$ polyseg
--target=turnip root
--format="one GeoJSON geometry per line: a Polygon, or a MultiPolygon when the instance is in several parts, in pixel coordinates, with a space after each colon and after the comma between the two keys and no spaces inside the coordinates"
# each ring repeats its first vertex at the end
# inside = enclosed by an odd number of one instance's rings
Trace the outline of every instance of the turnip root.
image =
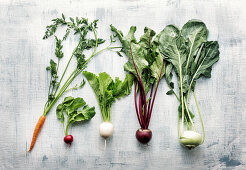
{"type": "Polygon", "coordinates": [[[113,132],[113,124],[109,122],[104,122],[102,123],[101,123],[99,128],[99,132],[102,137],[106,139],[111,136],[112,136],[113,132]]]}

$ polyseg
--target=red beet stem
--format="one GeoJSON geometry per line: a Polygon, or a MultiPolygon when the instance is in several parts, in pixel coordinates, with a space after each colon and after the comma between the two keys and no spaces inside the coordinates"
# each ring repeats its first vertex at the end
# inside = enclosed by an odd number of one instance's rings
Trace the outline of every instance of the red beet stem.
{"type": "Polygon", "coordinates": [[[162,66],[159,78],[157,84],[157,86],[156,86],[154,95],[153,100],[152,102],[150,111],[148,115],[147,125],[146,128],[148,128],[151,116],[154,103],[157,91],[161,76],[164,64],[164,63],[163,61],[162,66]]]}
{"type": "MultiPolygon", "coordinates": [[[[137,99],[135,98],[137,98],[136,85],[137,87],[136,82],[134,86],[135,86],[134,93],[134,95],[135,107],[138,120],[141,127],[142,129],[143,126],[141,121],[140,118],[138,111],[137,104],[137,99]]],[[[142,117],[141,116],[141,118],[142,118],[142,117]]]]}
{"type": "MultiPolygon", "coordinates": [[[[142,107],[143,103],[142,102],[142,95],[140,90],[139,95],[139,114],[142,115],[143,114],[142,111],[142,107]]],[[[145,120],[144,123],[145,125],[145,120]]]]}
{"type": "MultiPolygon", "coordinates": [[[[152,98],[154,86],[153,84],[151,88],[150,99],[148,103],[147,117],[148,118],[150,113],[150,109],[152,98]]],[[[146,126],[145,129],[147,128],[146,126]]],[[[147,120],[146,121],[147,123],[147,120]]]]}
{"type": "MultiPolygon", "coordinates": [[[[143,93],[144,105],[144,115],[146,118],[146,115],[147,111],[146,113],[147,107],[146,100],[146,96],[143,84],[141,78],[139,74],[136,66],[135,63],[132,52],[131,45],[131,39],[130,42],[130,51],[134,66],[136,72],[139,80],[138,80],[141,86],[140,87],[140,93],[142,89],[143,93]]],[[[145,122],[141,122],[144,123],[145,126],[145,122]]]]}

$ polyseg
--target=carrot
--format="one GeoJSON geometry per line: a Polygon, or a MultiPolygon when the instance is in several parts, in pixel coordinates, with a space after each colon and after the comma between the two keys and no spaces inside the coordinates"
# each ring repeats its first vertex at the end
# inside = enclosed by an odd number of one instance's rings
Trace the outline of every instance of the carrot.
{"type": "Polygon", "coordinates": [[[43,114],[39,119],[36,125],[33,135],[32,140],[29,151],[27,152],[30,152],[33,148],[35,144],[37,137],[45,121],[45,117],[43,114]]]}

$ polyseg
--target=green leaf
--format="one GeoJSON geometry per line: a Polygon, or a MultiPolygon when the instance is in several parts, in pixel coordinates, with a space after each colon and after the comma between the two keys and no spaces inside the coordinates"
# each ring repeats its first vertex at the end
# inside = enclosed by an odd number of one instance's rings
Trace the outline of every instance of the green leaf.
{"type": "Polygon", "coordinates": [[[134,76],[131,74],[126,74],[126,76],[124,82],[122,82],[117,76],[115,79],[114,89],[113,93],[115,97],[115,98],[120,99],[120,98],[128,95],[131,93],[132,83],[133,85],[134,76]]]}
{"type": "Polygon", "coordinates": [[[172,81],[173,73],[172,75],[173,65],[171,63],[167,62],[166,64],[165,71],[165,78],[168,85],[172,88],[174,88],[174,83],[172,81]]]}
{"type": "Polygon", "coordinates": [[[187,42],[188,42],[189,50],[187,58],[186,68],[188,69],[188,67],[193,61],[195,56],[197,53],[200,47],[203,43],[207,41],[208,33],[208,31],[205,24],[202,21],[198,20],[190,20],[185,24],[181,30],[182,35],[187,42]],[[187,64],[188,62],[188,65],[187,64]]]}
{"type": "Polygon", "coordinates": [[[50,60],[50,69],[52,77],[55,77],[53,76],[57,75],[57,65],[55,61],[51,59],[50,60]]]}
{"type": "Polygon", "coordinates": [[[115,52],[121,57],[123,57],[121,53],[118,51],[115,52]]]}
{"type": "Polygon", "coordinates": [[[173,89],[172,88],[171,90],[170,90],[165,94],[170,95],[174,93],[173,89]]]}
{"type": "Polygon", "coordinates": [[[64,110],[64,106],[61,104],[59,104],[56,109],[56,115],[58,119],[61,119],[61,123],[64,123],[64,112],[63,114],[64,110]]]}
{"type": "Polygon", "coordinates": [[[63,37],[63,41],[66,40],[70,33],[70,29],[68,28],[67,27],[65,35],[63,37]]]}
{"type": "Polygon", "coordinates": [[[122,49],[121,51],[125,53],[128,56],[129,60],[124,66],[124,69],[129,72],[135,75],[136,76],[137,74],[134,68],[134,67],[130,50],[130,41],[131,43],[132,54],[137,68],[140,75],[141,77],[143,70],[143,69],[148,67],[148,63],[146,59],[145,60],[145,56],[147,53],[146,48],[144,48],[146,45],[146,40],[145,36],[146,36],[149,35],[146,33],[144,37],[143,35],[141,38],[143,40],[139,43],[137,43],[134,34],[136,30],[136,27],[134,26],[131,27],[127,35],[124,38],[122,32],[111,25],[111,30],[115,32],[122,44],[122,49]]]}
{"type": "Polygon", "coordinates": [[[178,28],[172,25],[168,25],[161,33],[159,41],[160,45],[160,52],[164,55],[166,60],[172,64],[178,76],[183,75],[184,75],[183,70],[183,68],[185,65],[186,60],[187,56],[186,57],[187,48],[185,44],[185,41],[181,35],[181,34],[178,28]]]}
{"type": "Polygon", "coordinates": [[[132,75],[128,74],[127,74],[125,79],[123,83],[117,76],[114,83],[113,79],[105,72],[101,73],[100,72],[98,78],[95,74],[85,71],[83,73],[93,90],[97,98],[103,120],[104,121],[110,121],[111,117],[111,110],[112,104],[116,101],[116,97],[118,99],[122,97],[130,94],[131,90],[131,85],[132,87],[134,77],[132,75]]]}
{"type": "Polygon", "coordinates": [[[78,88],[82,88],[85,84],[86,83],[84,79],[83,80],[80,84],[78,88]]]}
{"type": "Polygon", "coordinates": [[[184,82],[186,81],[185,68],[187,56],[187,47],[184,39],[181,35],[181,33],[178,28],[172,25],[168,25],[160,34],[159,42],[160,44],[159,48],[165,59],[166,60],[170,63],[171,63],[177,75],[178,80],[179,84],[179,87],[183,86],[183,90],[184,94],[188,89],[188,85],[184,82]],[[182,82],[181,83],[180,78],[182,78],[182,82]]]}
{"type": "Polygon", "coordinates": [[[83,114],[83,115],[85,119],[86,120],[90,120],[93,116],[94,118],[95,112],[95,107],[91,107],[91,108],[87,105],[82,109],[84,110],[78,111],[79,114],[83,114]]]}
{"type": "Polygon", "coordinates": [[[80,97],[73,99],[73,101],[70,105],[66,107],[66,109],[68,113],[69,114],[73,112],[79,108],[84,106],[86,103],[83,99],[84,98],[78,98],[80,97]]]}
{"type": "Polygon", "coordinates": [[[87,105],[85,105],[82,110],[80,110],[76,112],[73,115],[70,119],[70,123],[78,122],[83,121],[89,120],[94,117],[95,113],[96,115],[95,108],[96,107],[90,107],[87,105]]]}
{"type": "Polygon", "coordinates": [[[94,74],[90,72],[86,71],[84,71],[83,74],[89,83],[95,94],[98,100],[99,100],[99,97],[101,93],[100,94],[99,86],[99,82],[98,77],[94,74]]]}
{"type": "MultiPolygon", "coordinates": [[[[162,68],[162,67],[164,63],[163,64],[163,59],[161,55],[162,54],[158,54],[156,59],[150,67],[151,72],[153,77],[157,80],[162,78],[165,73],[165,68],[162,68]]],[[[157,84],[157,81],[156,82],[157,84]]]]}
{"type": "Polygon", "coordinates": [[[78,17],[76,17],[76,21],[77,25],[81,22],[80,21],[78,17]]]}
{"type": "MultiPolygon", "coordinates": [[[[201,53],[200,55],[197,55],[193,62],[191,66],[191,78],[192,84],[194,80],[194,82],[202,76],[209,78],[211,77],[212,66],[219,60],[219,53],[220,55],[219,49],[219,45],[217,41],[209,41],[205,43],[204,48],[202,48],[201,53]]],[[[191,87],[194,89],[194,86],[191,87]]]]}
{"type": "Polygon", "coordinates": [[[74,23],[74,19],[70,17],[70,19],[69,17],[70,21],[74,23]]]}
{"type": "Polygon", "coordinates": [[[63,45],[62,44],[62,40],[58,39],[55,35],[56,41],[56,45],[55,54],[58,59],[64,58],[63,57],[64,55],[62,51],[63,45]]]}
{"type": "Polygon", "coordinates": [[[64,117],[64,113],[66,113],[67,117],[67,121],[66,132],[67,134],[67,128],[75,122],[84,121],[89,120],[94,117],[95,113],[95,107],[89,107],[84,100],[84,99],[79,97],[75,98],[74,98],[70,96],[68,97],[66,97],[62,103],[57,106],[56,111],[56,115],[59,120],[60,118],[62,123],[64,123],[65,118],[64,117]]]}
{"type": "Polygon", "coordinates": [[[205,47],[202,49],[200,57],[195,58],[194,63],[193,61],[191,68],[192,66],[192,77],[196,80],[202,76],[209,78],[211,77],[211,72],[213,64],[217,62],[219,59],[219,53],[220,55],[219,49],[219,45],[217,41],[209,41],[205,43],[205,47]]]}
{"type": "Polygon", "coordinates": [[[105,72],[101,73],[99,73],[99,78],[98,76],[99,84],[99,89],[101,94],[103,94],[105,90],[109,89],[113,82],[112,78],[105,72]]]}
{"type": "Polygon", "coordinates": [[[104,89],[104,93],[102,94],[103,98],[102,97],[101,107],[102,105],[107,113],[110,112],[112,112],[106,108],[111,108],[112,104],[116,101],[114,95],[113,97],[113,92],[112,90],[104,89]]]}
{"type": "Polygon", "coordinates": [[[152,40],[155,35],[155,32],[151,29],[145,26],[144,33],[140,38],[140,39],[137,43],[137,41],[134,35],[136,30],[136,26],[132,26],[126,36],[123,35],[122,31],[118,30],[113,26],[111,24],[111,30],[116,33],[116,35],[119,39],[122,45],[122,47],[121,52],[125,53],[126,56],[128,56],[128,61],[124,66],[124,70],[132,74],[136,77],[136,80],[140,81],[138,76],[137,71],[139,75],[144,87],[145,93],[147,94],[149,90],[149,86],[151,86],[154,82],[156,83],[161,79],[165,72],[164,68],[163,70],[160,78],[161,69],[163,65],[163,60],[160,52],[158,48],[158,44],[159,45],[157,40],[158,38],[153,41],[152,40]],[[136,68],[135,70],[134,64],[135,63],[136,68]],[[134,62],[133,64],[133,60],[134,58],[134,62]],[[131,46],[131,51],[130,49],[131,46]]]}
{"type": "Polygon", "coordinates": [[[65,97],[64,102],[63,100],[62,104],[67,107],[71,105],[72,105],[73,101],[74,103],[74,98],[71,96],[67,97],[65,97]]]}

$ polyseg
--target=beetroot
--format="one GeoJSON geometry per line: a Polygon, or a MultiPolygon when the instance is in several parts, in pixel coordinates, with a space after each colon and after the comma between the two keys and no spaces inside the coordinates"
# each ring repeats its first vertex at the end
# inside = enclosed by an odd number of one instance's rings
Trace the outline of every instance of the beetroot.
{"type": "Polygon", "coordinates": [[[152,136],[152,131],[149,129],[143,129],[141,128],[137,130],[136,133],[136,137],[138,141],[144,144],[146,144],[151,140],[152,136]]]}
{"type": "Polygon", "coordinates": [[[135,77],[134,82],[134,101],[137,118],[141,129],[137,130],[136,137],[140,143],[147,143],[151,140],[152,132],[148,129],[153,109],[158,87],[161,80],[165,73],[166,68],[163,59],[164,55],[160,53],[158,45],[159,45],[159,36],[155,36],[155,31],[145,26],[144,33],[138,41],[134,35],[136,30],[135,26],[131,26],[130,30],[126,36],[123,35],[122,31],[118,30],[118,29],[111,25],[111,29],[116,35],[119,39],[122,45],[122,48],[120,52],[125,53],[126,56],[128,56],[128,62],[124,66],[124,70],[131,74],[135,77]]]}

